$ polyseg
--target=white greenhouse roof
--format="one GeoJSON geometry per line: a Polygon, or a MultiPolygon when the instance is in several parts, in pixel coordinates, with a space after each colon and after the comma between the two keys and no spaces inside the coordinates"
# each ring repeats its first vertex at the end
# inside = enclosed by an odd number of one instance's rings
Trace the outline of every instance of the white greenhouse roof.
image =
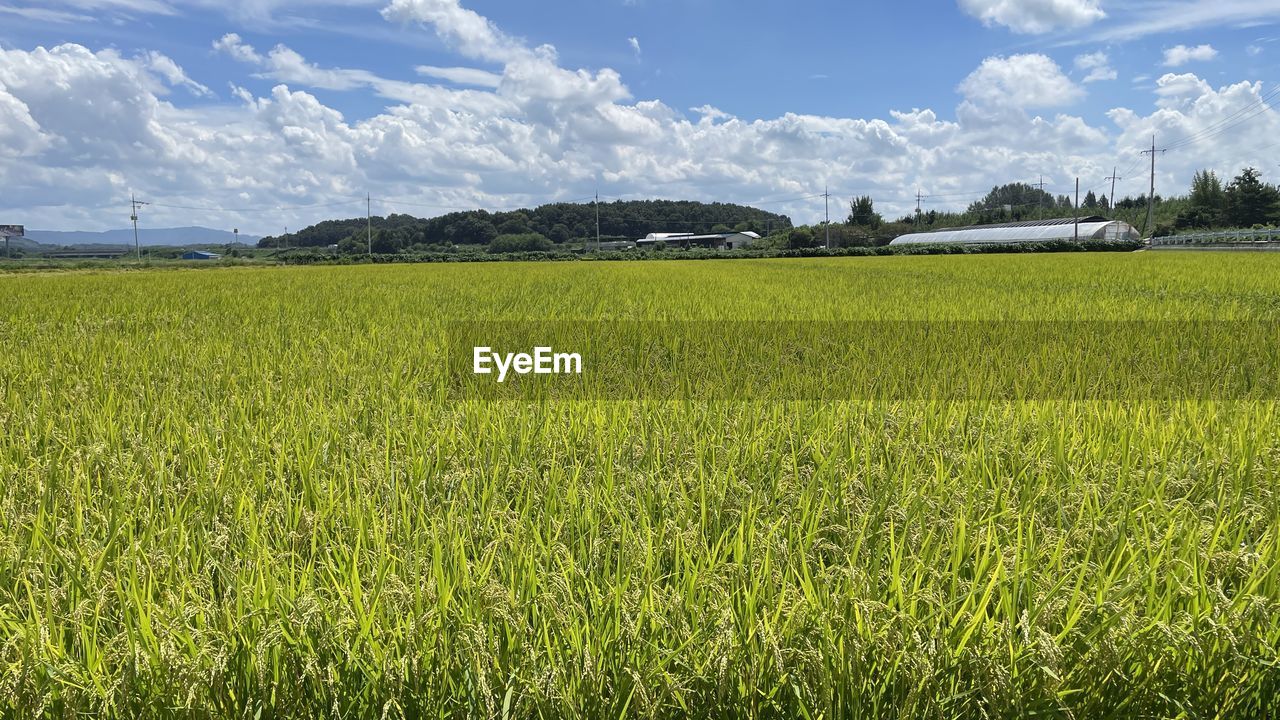
{"type": "MultiPolygon", "coordinates": [[[[921,244],[989,244],[1073,240],[1076,236],[1076,220],[1071,218],[958,228],[903,235],[892,241],[890,245],[921,244]]],[[[1111,240],[1138,239],[1138,232],[1124,221],[1111,221],[1101,217],[1092,216],[1080,218],[1078,222],[1078,235],[1080,239],[1107,239],[1111,240]]]]}

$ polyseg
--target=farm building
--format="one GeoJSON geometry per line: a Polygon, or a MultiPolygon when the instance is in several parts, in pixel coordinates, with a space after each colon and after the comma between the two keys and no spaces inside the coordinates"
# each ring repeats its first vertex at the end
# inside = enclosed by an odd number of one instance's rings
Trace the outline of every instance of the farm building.
{"type": "Polygon", "coordinates": [[[197,250],[193,250],[184,253],[180,258],[184,260],[215,260],[222,257],[218,254],[210,252],[197,250]]]}
{"type": "Polygon", "coordinates": [[[1138,231],[1126,222],[1109,220],[1098,215],[1076,219],[1065,218],[954,228],[903,235],[893,240],[890,245],[923,244],[991,244],[1045,242],[1080,239],[1087,240],[1136,241],[1141,239],[1138,231]]]}
{"type": "Polygon", "coordinates": [[[703,234],[685,233],[651,233],[645,238],[636,241],[636,246],[641,249],[650,249],[661,244],[667,247],[691,248],[696,247],[715,249],[738,249],[750,247],[760,236],[755,232],[734,232],[703,234]]]}

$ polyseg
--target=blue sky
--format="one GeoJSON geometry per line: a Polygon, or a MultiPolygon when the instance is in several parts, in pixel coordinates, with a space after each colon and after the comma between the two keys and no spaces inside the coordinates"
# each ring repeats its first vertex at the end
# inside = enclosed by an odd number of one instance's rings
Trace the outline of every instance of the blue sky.
{"type": "Polygon", "coordinates": [[[254,233],[356,212],[342,205],[367,192],[380,199],[375,212],[437,213],[456,207],[504,208],[591,195],[761,202],[804,223],[820,219],[822,201],[809,197],[830,186],[839,214],[849,195],[869,191],[885,213],[907,212],[919,188],[934,208],[959,207],[996,183],[1045,177],[1052,190],[1065,191],[1077,175],[1092,188],[1116,166],[1129,171],[1120,194],[1141,194],[1136,148],[1153,133],[1180,148],[1162,160],[1158,183],[1180,193],[1200,166],[1231,174],[1247,163],[1280,174],[1279,117],[1263,103],[1279,75],[1280,0],[1144,0],[949,0],[864,3],[701,0],[551,0],[519,3],[473,0],[0,0],[0,220],[49,229],[99,229],[123,225],[111,214],[132,191],[154,202],[153,224],[235,224],[254,233]]]}

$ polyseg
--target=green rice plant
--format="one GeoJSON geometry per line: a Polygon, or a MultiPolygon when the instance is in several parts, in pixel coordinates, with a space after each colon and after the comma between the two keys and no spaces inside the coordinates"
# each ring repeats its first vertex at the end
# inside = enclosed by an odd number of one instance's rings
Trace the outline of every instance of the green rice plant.
{"type": "MultiPolygon", "coordinates": [[[[1146,253],[733,261],[256,268],[38,274],[0,277],[0,549],[0,717],[806,717],[1263,717],[1280,694],[1280,408],[1273,396],[1237,393],[1091,399],[887,396],[843,400],[775,399],[457,397],[444,369],[451,322],[466,321],[736,321],[1222,321],[1270,323],[1280,320],[1280,259],[1267,256],[1146,253]]],[[[1016,381],[1019,357],[994,357],[992,373],[1016,381]]],[[[1108,369],[1092,363],[1078,368],[1081,383],[1108,369]]]]}

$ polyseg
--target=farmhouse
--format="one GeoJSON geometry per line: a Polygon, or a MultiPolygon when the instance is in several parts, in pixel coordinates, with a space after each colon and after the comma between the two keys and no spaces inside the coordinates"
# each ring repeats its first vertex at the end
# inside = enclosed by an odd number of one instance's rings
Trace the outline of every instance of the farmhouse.
{"type": "Polygon", "coordinates": [[[218,254],[210,252],[197,250],[192,250],[184,253],[180,258],[184,260],[215,260],[222,257],[218,254]]]}
{"type": "Polygon", "coordinates": [[[890,245],[927,244],[1006,244],[1081,240],[1137,241],[1141,239],[1138,231],[1126,222],[1109,220],[1099,216],[1076,218],[1064,218],[944,229],[928,232],[903,235],[893,240],[890,245]]]}
{"type": "Polygon", "coordinates": [[[691,248],[698,247],[702,248],[730,250],[749,247],[761,237],[756,233],[748,231],[704,234],[684,233],[650,233],[646,238],[635,241],[638,249],[651,249],[660,245],[666,247],[691,248]]]}

